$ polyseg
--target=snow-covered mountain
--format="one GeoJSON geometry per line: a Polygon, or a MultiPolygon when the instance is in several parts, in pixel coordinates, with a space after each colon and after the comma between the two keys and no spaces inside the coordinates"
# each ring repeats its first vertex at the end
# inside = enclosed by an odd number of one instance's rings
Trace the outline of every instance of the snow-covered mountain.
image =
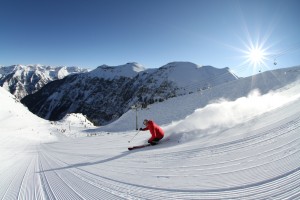
{"type": "Polygon", "coordinates": [[[78,67],[56,67],[37,65],[14,65],[6,67],[0,67],[0,85],[20,99],[24,97],[29,94],[33,94],[40,89],[45,85],[50,82],[54,80],[61,79],[68,75],[76,73],[87,72],[87,69],[82,69],[78,67]]]}
{"type": "Polygon", "coordinates": [[[88,117],[91,121],[98,125],[106,124],[117,119],[134,105],[138,103],[144,106],[173,97],[207,89],[223,83],[232,81],[238,78],[227,69],[229,68],[219,69],[209,66],[204,66],[200,67],[195,64],[186,62],[174,62],[157,69],[145,69],[140,65],[136,63],[128,63],[124,65],[111,67],[107,66],[101,66],[91,72],[69,76],[61,80],[53,81],[36,93],[25,97],[22,101],[32,112],[43,118],[53,120],[58,120],[64,117],[68,113],[82,113],[88,117]]]}
{"type": "Polygon", "coordinates": [[[187,62],[172,62],[165,65],[158,69],[159,70],[152,71],[151,76],[146,78],[147,85],[154,88],[156,84],[160,84],[163,87],[171,84],[176,91],[176,95],[185,95],[185,94],[207,89],[218,85],[238,79],[238,78],[235,74],[231,72],[229,68],[218,69],[211,66],[200,66],[193,63],[187,62]]]}
{"type": "Polygon", "coordinates": [[[112,80],[112,79],[116,79],[121,77],[134,78],[138,73],[146,70],[143,66],[137,63],[127,63],[127,64],[119,66],[112,66],[104,65],[100,66],[94,70],[89,73],[89,76],[92,77],[107,79],[112,80]]]}
{"type": "MultiPolygon", "coordinates": [[[[169,124],[174,121],[178,121],[194,113],[196,109],[202,108],[213,103],[225,101],[235,101],[240,98],[260,96],[267,94],[272,94],[272,91],[279,90],[279,89],[284,90],[284,87],[292,83],[298,84],[300,79],[300,66],[295,66],[297,67],[286,68],[269,71],[245,78],[240,78],[236,80],[215,86],[208,89],[193,93],[192,94],[179,96],[157,104],[151,105],[149,109],[139,109],[138,114],[138,122],[139,126],[143,126],[143,119],[151,119],[155,118],[155,121],[160,124],[169,124]],[[177,104],[176,108],[173,107],[177,104]]],[[[130,110],[125,113],[116,121],[98,129],[100,131],[128,131],[134,129],[136,125],[136,110],[130,110]]],[[[233,117],[227,114],[232,111],[226,109],[218,111],[220,115],[224,116],[224,119],[219,119],[226,122],[225,118],[229,118],[233,117]]],[[[212,120],[213,116],[209,116],[208,112],[208,119],[201,119],[199,122],[200,125],[203,121],[212,120]]],[[[271,97],[267,100],[274,104],[276,100],[271,97]]],[[[255,102],[255,98],[253,98],[253,103],[260,107],[260,101],[255,102]]],[[[257,111],[253,108],[253,112],[257,114],[257,111]]],[[[249,103],[249,109],[251,109],[251,105],[249,103]]],[[[239,109],[238,108],[231,108],[234,110],[239,109]]]]}

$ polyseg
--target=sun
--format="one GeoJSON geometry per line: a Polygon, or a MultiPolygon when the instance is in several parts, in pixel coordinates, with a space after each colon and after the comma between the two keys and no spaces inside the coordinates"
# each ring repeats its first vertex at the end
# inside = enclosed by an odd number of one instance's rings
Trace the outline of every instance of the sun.
{"type": "Polygon", "coordinates": [[[247,53],[247,58],[248,58],[247,60],[255,66],[259,66],[259,65],[263,64],[266,59],[266,54],[265,50],[262,50],[264,49],[257,47],[256,47],[249,49],[249,51],[247,53]]]}
{"type": "Polygon", "coordinates": [[[237,65],[230,68],[237,73],[243,73],[247,75],[251,75],[271,69],[272,65],[270,65],[270,61],[275,61],[271,63],[276,65],[275,59],[273,51],[274,51],[274,47],[278,42],[272,42],[272,43],[268,41],[271,34],[271,32],[266,33],[265,35],[261,35],[259,31],[256,35],[251,34],[249,30],[245,24],[245,35],[241,34],[237,34],[237,42],[238,46],[228,45],[230,44],[224,44],[228,47],[239,53],[234,57],[242,61],[237,65]]]}

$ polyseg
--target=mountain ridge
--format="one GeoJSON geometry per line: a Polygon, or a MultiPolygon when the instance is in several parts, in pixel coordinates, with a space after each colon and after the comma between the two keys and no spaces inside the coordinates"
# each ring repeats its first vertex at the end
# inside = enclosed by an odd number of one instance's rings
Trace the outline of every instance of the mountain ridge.
{"type": "Polygon", "coordinates": [[[89,70],[76,67],[66,67],[64,66],[56,67],[41,65],[13,65],[5,67],[0,67],[0,86],[4,87],[8,91],[13,94],[19,99],[21,99],[29,94],[33,94],[40,89],[45,85],[50,82],[54,80],[61,79],[68,75],[76,73],[86,72],[89,70]]]}
{"type": "Polygon", "coordinates": [[[180,95],[183,95],[206,89],[217,85],[237,79],[237,77],[230,72],[228,68],[220,69],[212,67],[208,70],[207,67],[200,67],[196,64],[184,62],[173,62],[156,69],[145,69],[136,63],[129,63],[115,67],[105,66],[101,66],[90,72],[68,76],[63,79],[54,81],[48,84],[35,94],[26,96],[22,101],[32,112],[43,118],[53,120],[58,120],[64,117],[68,113],[82,113],[97,125],[103,125],[111,122],[119,118],[122,114],[130,109],[134,104],[141,104],[145,107],[150,104],[180,95]],[[122,73],[121,77],[118,73],[122,73]]]}

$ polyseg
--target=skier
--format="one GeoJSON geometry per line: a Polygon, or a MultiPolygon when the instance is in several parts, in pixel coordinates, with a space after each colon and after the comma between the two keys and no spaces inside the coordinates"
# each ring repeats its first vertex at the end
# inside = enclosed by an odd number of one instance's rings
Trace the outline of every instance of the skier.
{"type": "Polygon", "coordinates": [[[155,123],[151,120],[144,119],[143,124],[147,127],[143,128],[140,128],[140,131],[144,131],[149,130],[152,136],[148,141],[149,144],[154,145],[158,144],[158,143],[164,136],[164,132],[161,127],[160,127],[155,123]]]}

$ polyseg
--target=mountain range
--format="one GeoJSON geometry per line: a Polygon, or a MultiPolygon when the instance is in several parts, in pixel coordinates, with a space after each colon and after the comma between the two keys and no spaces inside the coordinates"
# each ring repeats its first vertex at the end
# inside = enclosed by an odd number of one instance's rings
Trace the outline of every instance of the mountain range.
{"type": "Polygon", "coordinates": [[[147,69],[137,63],[128,63],[124,65],[116,66],[111,66],[103,65],[91,71],[83,73],[69,75],[64,78],[50,82],[35,93],[24,97],[21,102],[27,106],[31,112],[45,119],[52,120],[59,120],[69,113],[82,113],[91,121],[96,125],[104,125],[116,120],[124,113],[131,109],[131,107],[138,104],[144,108],[148,105],[159,101],[160,102],[170,98],[208,89],[215,86],[238,79],[228,68],[219,69],[211,66],[201,66],[188,62],[171,62],[159,68],[151,69],[147,69]]]}
{"type": "Polygon", "coordinates": [[[76,73],[86,72],[89,70],[76,67],[65,67],[63,66],[59,67],[55,67],[39,65],[11,65],[13,66],[0,67],[0,85],[13,94],[19,99],[21,99],[29,94],[33,94],[40,89],[45,85],[50,82],[59,79],[61,79],[68,75],[76,73]]]}

